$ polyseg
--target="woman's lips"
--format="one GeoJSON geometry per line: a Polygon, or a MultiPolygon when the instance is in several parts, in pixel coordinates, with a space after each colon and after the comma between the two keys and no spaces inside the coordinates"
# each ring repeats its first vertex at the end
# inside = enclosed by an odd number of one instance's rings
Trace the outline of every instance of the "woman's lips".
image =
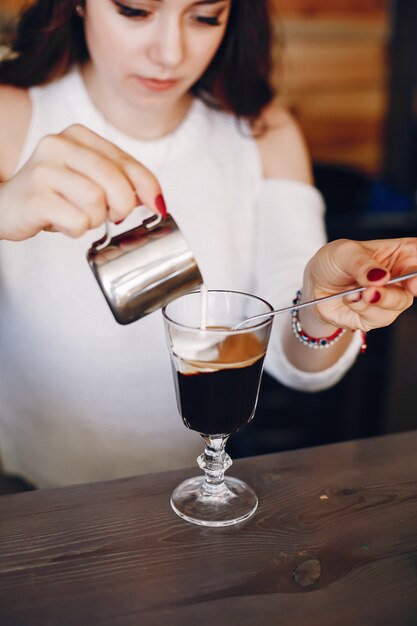
{"type": "Polygon", "coordinates": [[[179,82],[176,80],[161,80],[153,78],[146,78],[138,76],[138,81],[148,89],[154,91],[164,91],[172,88],[179,82]]]}

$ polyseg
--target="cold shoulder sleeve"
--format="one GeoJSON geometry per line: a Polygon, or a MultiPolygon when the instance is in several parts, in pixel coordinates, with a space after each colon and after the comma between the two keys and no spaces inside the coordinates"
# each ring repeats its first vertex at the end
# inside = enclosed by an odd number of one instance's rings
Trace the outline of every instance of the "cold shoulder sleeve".
{"type": "MultiPolygon", "coordinates": [[[[325,207],[323,198],[319,191],[312,186],[295,181],[274,179],[265,179],[262,183],[258,199],[256,218],[254,263],[255,279],[255,293],[266,299],[276,308],[289,306],[302,283],[304,269],[307,262],[326,241],[324,219],[325,207]]],[[[275,317],[270,343],[265,363],[265,370],[290,388],[308,391],[320,391],[337,383],[354,362],[358,354],[362,341],[359,332],[354,333],[352,340],[345,352],[333,366],[320,372],[305,372],[294,367],[286,358],[282,345],[282,335],[287,313],[275,317]]]]}

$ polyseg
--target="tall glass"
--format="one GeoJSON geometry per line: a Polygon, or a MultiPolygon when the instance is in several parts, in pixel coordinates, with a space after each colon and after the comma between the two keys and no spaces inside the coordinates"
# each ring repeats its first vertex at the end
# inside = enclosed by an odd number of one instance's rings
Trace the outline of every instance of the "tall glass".
{"type": "Polygon", "coordinates": [[[200,433],[205,443],[205,450],[196,461],[205,474],[184,481],[175,489],[171,497],[171,506],[178,515],[188,521],[205,526],[226,526],[245,520],[255,512],[259,501],[252,488],[241,480],[223,475],[233,462],[225,451],[225,446],[229,436],[238,431],[253,418],[257,402],[264,359],[269,339],[273,318],[251,323],[237,330],[232,329],[241,321],[255,315],[272,311],[272,305],[253,295],[229,291],[198,291],[183,296],[164,306],[163,313],[175,384],[178,409],[185,426],[200,433]]]}

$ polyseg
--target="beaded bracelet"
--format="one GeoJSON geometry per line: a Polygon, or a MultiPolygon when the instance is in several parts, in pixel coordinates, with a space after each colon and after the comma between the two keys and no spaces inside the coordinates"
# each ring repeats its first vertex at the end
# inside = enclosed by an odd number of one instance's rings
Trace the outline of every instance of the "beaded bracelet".
{"type": "MultiPolygon", "coordinates": [[[[346,331],[346,329],[339,328],[331,335],[327,337],[313,337],[309,335],[302,329],[298,316],[298,310],[293,310],[291,314],[292,316],[292,329],[295,336],[300,342],[307,347],[317,349],[328,348],[336,343],[346,331]]],[[[301,298],[301,292],[299,289],[293,301],[293,305],[297,305],[301,298]]]]}

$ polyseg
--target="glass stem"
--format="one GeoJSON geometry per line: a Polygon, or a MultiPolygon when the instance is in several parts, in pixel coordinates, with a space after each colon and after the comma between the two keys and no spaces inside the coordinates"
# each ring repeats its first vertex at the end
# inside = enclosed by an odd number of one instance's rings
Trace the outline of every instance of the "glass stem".
{"type": "Polygon", "coordinates": [[[205,479],[202,486],[203,490],[206,495],[218,495],[228,490],[224,480],[224,472],[232,465],[232,461],[230,457],[225,451],[225,446],[229,435],[213,437],[208,435],[202,435],[205,443],[205,451],[198,457],[197,461],[199,466],[205,473],[205,479]]]}

